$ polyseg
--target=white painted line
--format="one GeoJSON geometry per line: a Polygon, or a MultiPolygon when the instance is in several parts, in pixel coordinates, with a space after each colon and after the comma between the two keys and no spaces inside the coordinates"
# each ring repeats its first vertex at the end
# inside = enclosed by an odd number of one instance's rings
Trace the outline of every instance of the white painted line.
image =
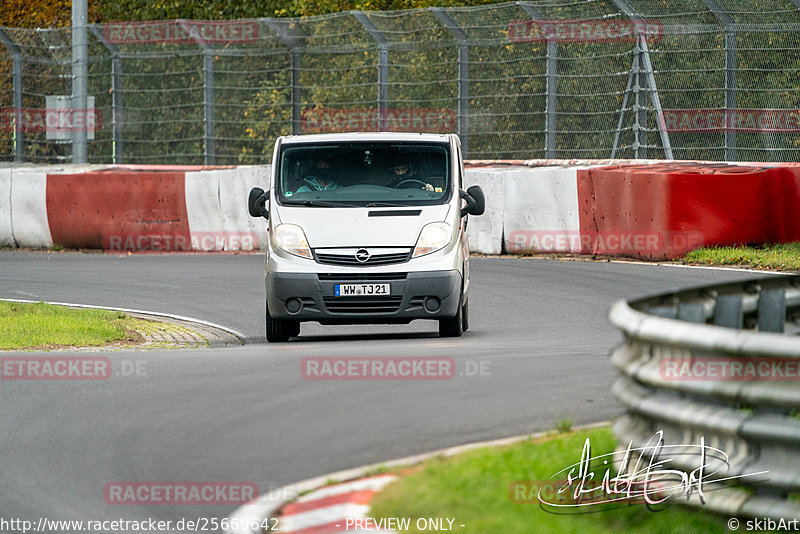
{"type": "Polygon", "coordinates": [[[20,299],[0,298],[0,300],[11,302],[28,303],[33,303],[44,302],[47,304],[89,309],[99,309],[156,316],[169,318],[177,320],[196,323],[225,331],[237,337],[243,341],[247,336],[244,334],[228,327],[200,319],[190,317],[167,313],[116,307],[113,307],[81,304],[47,301],[20,299]]]}
{"type": "MultiPolygon", "coordinates": [[[[331,480],[350,480],[364,477],[368,473],[379,469],[409,466],[437,456],[452,456],[468,450],[484,447],[494,447],[512,444],[521,441],[543,437],[551,432],[538,432],[494,440],[467,444],[384,462],[354,468],[316,477],[292,484],[263,495],[234,511],[228,518],[231,525],[238,525],[237,529],[227,529],[225,534],[253,534],[261,530],[250,530],[249,525],[257,525],[293,499],[300,493],[315,490],[324,486],[331,480]]],[[[576,427],[572,430],[585,430],[609,425],[608,420],[576,427]]]]}
{"type": "MultiPolygon", "coordinates": [[[[552,258],[548,257],[526,256],[510,253],[511,254],[493,255],[484,255],[475,257],[503,258],[524,260],[563,261],[570,261],[590,263],[608,263],[638,265],[656,267],[669,267],[740,272],[757,274],[795,275],[799,272],[785,271],[774,271],[768,270],[727,267],[696,265],[675,263],[651,262],[635,260],[610,258],[599,260],[593,260],[590,255],[582,255],[559,257],[552,258]]],[[[552,254],[559,255],[558,251],[552,254]]]]}

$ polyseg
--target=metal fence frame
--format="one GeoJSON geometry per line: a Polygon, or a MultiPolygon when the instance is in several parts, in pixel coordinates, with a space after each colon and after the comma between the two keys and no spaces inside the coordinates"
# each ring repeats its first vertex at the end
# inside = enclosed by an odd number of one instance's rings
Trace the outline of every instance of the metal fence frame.
{"type": "MultiPolygon", "coordinates": [[[[641,34],[632,47],[633,58],[610,154],[611,159],[619,156],[620,135],[624,130],[625,115],[631,101],[633,142],[631,146],[636,160],[657,156],[647,150],[656,146],[665,159],[673,159],[673,146],[666,126],[647,39],[641,34]],[[658,133],[660,145],[647,144],[649,132],[658,133]],[[648,128],[648,114],[654,124],[648,128]]],[[[457,128],[466,157],[471,155],[470,132],[470,50],[477,44],[469,29],[459,24],[453,14],[461,8],[427,8],[454,39],[457,50],[457,128]]],[[[272,30],[285,47],[291,58],[291,133],[300,133],[303,89],[300,78],[303,54],[315,53],[304,45],[302,33],[292,28],[299,19],[260,18],[255,20],[272,30]]],[[[112,163],[125,163],[124,110],[122,84],[124,59],[128,57],[120,48],[103,37],[102,25],[88,24],[87,29],[107,50],[111,60],[112,128],[112,163]]],[[[699,0],[717,20],[724,33],[724,106],[726,118],[737,111],[737,24],[732,15],[715,0],[699,0]]],[[[216,164],[214,56],[236,54],[228,50],[194,39],[203,54],[203,162],[208,165],[216,164]]],[[[539,147],[547,158],[557,158],[558,111],[559,43],[550,39],[546,44],[546,54],[544,120],[544,147],[539,147]]],[[[372,19],[375,12],[351,11],[350,15],[356,20],[375,43],[378,51],[375,104],[380,113],[379,125],[383,128],[388,107],[389,63],[394,44],[385,36],[372,19]]],[[[0,41],[13,59],[13,106],[17,111],[13,135],[14,161],[22,163],[24,134],[19,115],[22,99],[23,54],[9,33],[0,29],[0,41]]],[[[86,59],[79,55],[71,60],[73,87],[73,106],[77,108],[86,94],[86,59]]],[[[737,161],[736,129],[725,126],[724,131],[724,154],[727,161],[737,161]]],[[[620,15],[638,24],[644,24],[644,17],[626,0],[612,0],[620,15]]],[[[540,7],[530,0],[501,5],[518,7],[534,20],[548,22],[540,7]]],[[[85,48],[86,36],[73,35],[73,55],[85,48]]],[[[775,24],[756,24],[747,31],[760,32],[774,31],[775,24]]],[[[74,146],[73,162],[84,160],[79,144],[74,146]]],[[[795,6],[800,12],[800,0],[788,0],[795,6]]],[[[684,29],[675,27],[668,30],[680,34],[684,29]]],[[[71,32],[80,34],[80,27],[71,32]]]]}

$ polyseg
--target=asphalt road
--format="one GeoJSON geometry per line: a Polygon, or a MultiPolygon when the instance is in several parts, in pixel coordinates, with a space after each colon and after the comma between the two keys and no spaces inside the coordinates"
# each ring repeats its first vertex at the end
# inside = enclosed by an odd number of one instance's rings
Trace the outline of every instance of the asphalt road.
{"type": "Polygon", "coordinates": [[[564,417],[582,423],[611,419],[621,409],[609,392],[615,374],[606,355],[621,338],[606,320],[607,309],[615,300],[680,287],[739,279],[750,275],[738,272],[635,264],[502,258],[472,258],[471,329],[460,339],[438,339],[434,322],[418,321],[407,326],[324,327],[304,323],[299,341],[269,345],[263,341],[263,255],[132,255],[21,253],[5,251],[0,252],[0,297],[93,304],[172,313],[205,319],[246,333],[248,343],[239,348],[137,353],[108,353],[115,375],[102,381],[0,381],[0,518],[93,520],[227,516],[235,506],[109,505],[103,498],[105,484],[116,481],[254,481],[262,493],[308,477],[459,444],[545,430],[564,417]],[[306,356],[439,356],[455,358],[458,375],[449,380],[405,381],[324,381],[303,379],[299,362],[306,356]],[[138,361],[139,376],[124,375],[138,361]]]}

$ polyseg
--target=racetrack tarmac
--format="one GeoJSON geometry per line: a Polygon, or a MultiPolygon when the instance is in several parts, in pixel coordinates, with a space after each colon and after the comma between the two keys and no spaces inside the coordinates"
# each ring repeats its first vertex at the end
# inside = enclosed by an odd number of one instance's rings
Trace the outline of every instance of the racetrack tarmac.
{"type": "Polygon", "coordinates": [[[461,338],[439,339],[435,322],[419,321],[406,326],[325,327],[305,323],[298,339],[284,345],[264,343],[263,255],[123,255],[2,251],[0,255],[0,297],[88,304],[172,313],[207,320],[245,333],[246,345],[234,348],[153,352],[107,353],[115,373],[106,381],[0,381],[0,470],[0,517],[90,520],[227,516],[236,506],[111,505],[104,500],[104,486],[115,481],[254,481],[262,493],[311,476],[460,444],[545,430],[567,417],[577,424],[612,419],[621,409],[609,392],[615,375],[607,353],[621,338],[605,318],[615,300],[678,288],[756,276],[743,272],[622,263],[503,258],[471,259],[470,330],[461,338]],[[454,358],[457,374],[449,380],[307,380],[300,371],[303,357],[393,356],[454,358]],[[125,375],[138,362],[139,375],[125,375]]]}

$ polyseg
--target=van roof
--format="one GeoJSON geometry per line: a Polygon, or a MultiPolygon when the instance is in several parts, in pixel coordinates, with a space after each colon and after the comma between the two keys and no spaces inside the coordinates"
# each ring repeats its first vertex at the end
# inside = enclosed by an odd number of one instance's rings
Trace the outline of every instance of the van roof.
{"type": "Polygon", "coordinates": [[[354,141],[396,141],[400,142],[407,141],[444,142],[448,142],[451,134],[412,133],[390,132],[351,132],[349,133],[339,133],[319,134],[297,135],[287,136],[283,137],[282,142],[286,144],[303,143],[351,142],[354,141]]]}

